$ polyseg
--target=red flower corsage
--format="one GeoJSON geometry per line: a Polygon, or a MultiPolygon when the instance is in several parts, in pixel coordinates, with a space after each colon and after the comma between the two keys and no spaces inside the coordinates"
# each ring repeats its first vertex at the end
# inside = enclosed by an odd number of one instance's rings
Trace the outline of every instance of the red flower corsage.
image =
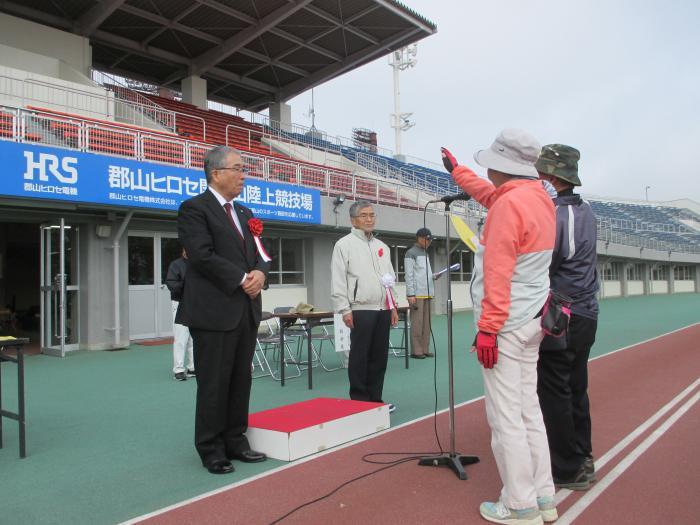
{"type": "Polygon", "coordinates": [[[256,218],[252,218],[248,220],[248,225],[250,233],[254,236],[260,236],[263,231],[263,224],[261,220],[256,218]]]}
{"type": "Polygon", "coordinates": [[[383,248],[380,248],[378,251],[378,256],[381,257],[382,257],[384,252],[383,253],[383,248]]]}
{"type": "Polygon", "coordinates": [[[271,261],[271,258],[265,249],[261,242],[260,237],[263,231],[263,224],[261,220],[256,218],[252,218],[248,220],[248,224],[249,230],[252,235],[258,252],[263,260],[263,261],[267,262],[271,261]]]}

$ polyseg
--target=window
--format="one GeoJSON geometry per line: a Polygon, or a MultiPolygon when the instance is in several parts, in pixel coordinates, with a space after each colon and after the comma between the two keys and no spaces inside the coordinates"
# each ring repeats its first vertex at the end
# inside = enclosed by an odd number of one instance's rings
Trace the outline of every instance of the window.
{"type": "Polygon", "coordinates": [[[619,281],[621,273],[621,263],[617,262],[609,262],[611,263],[606,263],[603,269],[603,281],[619,281]]]}
{"type": "Polygon", "coordinates": [[[628,281],[644,281],[644,275],[645,265],[643,264],[638,263],[632,264],[627,266],[626,271],[628,281]]]}
{"type": "MultiPolygon", "coordinates": [[[[460,263],[460,269],[451,272],[451,280],[454,282],[470,281],[473,267],[473,253],[468,250],[458,250],[460,249],[452,251],[450,258],[450,265],[454,265],[456,263],[460,263]]],[[[437,271],[442,270],[442,268],[435,270],[437,271]]]]}
{"type": "Polygon", "coordinates": [[[292,238],[267,237],[262,240],[268,253],[272,258],[268,281],[270,285],[302,285],[305,283],[304,274],[304,239],[292,238]]]}
{"type": "Polygon", "coordinates": [[[391,261],[396,274],[396,282],[405,282],[405,273],[404,260],[406,252],[409,248],[407,246],[397,245],[390,245],[391,261]]]}
{"type": "Polygon", "coordinates": [[[154,285],[154,237],[149,237],[128,236],[128,275],[129,285],[154,285]]]}
{"type": "Polygon", "coordinates": [[[686,265],[684,266],[678,266],[674,267],[674,280],[685,281],[691,281],[695,279],[695,266],[686,265]]]}
{"type": "Polygon", "coordinates": [[[669,272],[669,267],[665,265],[658,265],[653,267],[651,272],[652,276],[652,280],[659,281],[663,281],[668,280],[669,272]]]}

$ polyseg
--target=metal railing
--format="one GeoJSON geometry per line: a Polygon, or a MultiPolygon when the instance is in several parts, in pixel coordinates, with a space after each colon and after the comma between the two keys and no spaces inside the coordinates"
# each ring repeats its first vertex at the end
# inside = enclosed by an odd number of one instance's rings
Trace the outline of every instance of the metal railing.
{"type": "Polygon", "coordinates": [[[137,91],[130,88],[124,84],[120,78],[115,76],[92,68],[91,73],[91,78],[96,84],[114,93],[115,98],[128,106],[138,110],[142,117],[142,122],[149,120],[158,124],[166,130],[174,133],[176,130],[174,112],[160,106],[137,91]]]}
{"type": "MultiPolygon", "coordinates": [[[[130,129],[119,125],[86,120],[78,117],[66,117],[36,110],[19,109],[0,106],[0,138],[27,143],[35,143],[69,149],[191,168],[203,168],[203,158],[212,145],[139,129],[130,129]]],[[[356,175],[347,171],[251,153],[244,151],[242,155],[251,177],[315,188],[328,195],[345,194],[347,198],[355,200],[362,198],[372,202],[414,209],[422,207],[432,196],[401,184],[381,181],[356,175]]]]}
{"type": "MultiPolygon", "coordinates": [[[[166,134],[87,120],[79,117],[68,117],[40,111],[0,106],[0,139],[29,143],[37,143],[63,148],[191,168],[202,169],[204,155],[213,146],[201,142],[188,140],[166,134]]],[[[365,176],[343,170],[247,152],[243,152],[243,158],[251,177],[314,188],[327,195],[334,196],[342,193],[349,199],[364,199],[377,203],[412,209],[422,209],[427,201],[442,193],[428,191],[416,185],[409,184],[404,180],[397,181],[365,176]]],[[[689,243],[683,244],[654,239],[617,229],[608,221],[599,217],[597,224],[598,240],[661,251],[685,253],[700,253],[700,246],[689,243]]],[[[474,217],[485,217],[486,210],[473,201],[463,202],[456,201],[453,205],[453,212],[474,217]]],[[[442,213],[441,209],[430,207],[431,212],[442,213]]]]}
{"type": "Polygon", "coordinates": [[[597,217],[597,237],[599,241],[607,242],[665,252],[688,253],[700,253],[700,246],[689,243],[678,243],[666,241],[645,236],[623,230],[616,229],[611,222],[604,218],[597,217]]]}

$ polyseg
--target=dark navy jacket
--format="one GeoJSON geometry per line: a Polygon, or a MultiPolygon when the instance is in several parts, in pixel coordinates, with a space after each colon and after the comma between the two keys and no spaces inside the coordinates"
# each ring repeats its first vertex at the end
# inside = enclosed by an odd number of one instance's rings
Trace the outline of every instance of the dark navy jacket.
{"type": "Polygon", "coordinates": [[[186,262],[184,258],[180,257],[171,262],[168,269],[166,279],[166,285],[170,292],[172,301],[179,301],[181,300],[184,288],[184,283],[186,271],[186,262]]]}
{"type": "Polygon", "coordinates": [[[569,190],[558,195],[554,200],[556,208],[556,239],[550,271],[550,287],[573,298],[571,313],[592,319],[597,319],[599,310],[596,295],[599,288],[596,266],[597,261],[596,248],[597,231],[596,220],[590,205],[579,196],[569,190]]]}

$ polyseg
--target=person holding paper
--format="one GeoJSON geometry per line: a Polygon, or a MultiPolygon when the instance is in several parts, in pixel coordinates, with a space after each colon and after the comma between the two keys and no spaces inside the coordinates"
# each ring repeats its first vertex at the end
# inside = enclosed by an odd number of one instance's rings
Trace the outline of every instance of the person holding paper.
{"type": "MultiPolygon", "coordinates": [[[[381,402],[385,372],[387,367],[390,327],[398,324],[398,314],[394,287],[395,277],[389,247],[374,236],[376,216],[372,204],[367,201],[357,200],[349,209],[352,231],[336,243],[332,257],[332,273],[331,294],[335,312],[342,315],[344,324],[351,329],[348,374],[350,386],[350,398],[354,400],[381,402]]],[[[389,404],[390,413],[395,406],[389,404]]]]}
{"type": "Polygon", "coordinates": [[[416,243],[405,253],[404,264],[407,301],[411,309],[411,358],[418,359],[424,359],[428,357],[434,357],[434,353],[430,352],[429,346],[431,326],[430,320],[431,310],[431,302],[434,295],[434,280],[440,276],[433,274],[427,250],[432,242],[432,233],[428,228],[422,227],[416,233],[416,243]]]}

